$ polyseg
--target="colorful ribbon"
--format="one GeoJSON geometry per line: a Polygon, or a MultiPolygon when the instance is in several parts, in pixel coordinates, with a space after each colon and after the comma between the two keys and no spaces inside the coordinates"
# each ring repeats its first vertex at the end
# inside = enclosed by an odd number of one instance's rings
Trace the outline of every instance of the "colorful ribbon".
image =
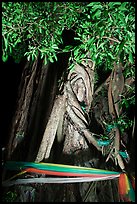
{"type": "Polygon", "coordinates": [[[9,186],[17,184],[36,183],[68,183],[83,182],[87,182],[104,180],[108,180],[112,179],[119,178],[119,192],[121,200],[126,201],[130,201],[135,202],[135,193],[131,183],[130,182],[126,174],[126,173],[121,172],[123,173],[112,171],[99,169],[84,167],[68,165],[60,164],[46,163],[26,162],[21,162],[9,161],[5,163],[4,168],[8,169],[9,170],[20,170],[22,171],[6,181],[2,182],[3,186],[9,186]],[[26,172],[31,172],[33,173],[42,174],[54,176],[59,176],[59,178],[53,177],[41,178],[37,178],[19,179],[12,181],[10,180],[26,172]]]}

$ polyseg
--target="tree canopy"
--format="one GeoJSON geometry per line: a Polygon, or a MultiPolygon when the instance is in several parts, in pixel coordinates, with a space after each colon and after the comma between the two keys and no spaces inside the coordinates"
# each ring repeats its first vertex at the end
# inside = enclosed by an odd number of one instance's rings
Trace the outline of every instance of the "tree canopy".
{"type": "Polygon", "coordinates": [[[2,2],[2,49],[3,53],[2,58],[4,62],[11,56],[18,62],[25,56],[28,59],[34,60],[40,53],[42,60],[44,57],[46,65],[48,59],[51,62],[57,61],[57,53],[71,52],[71,58],[79,62],[81,59],[86,57],[86,53],[90,51],[91,59],[98,65],[102,63],[105,63],[106,68],[111,69],[111,63],[118,60],[119,58],[123,61],[127,61],[131,64],[134,64],[135,44],[135,3],[131,2],[54,2],[2,2]],[[63,41],[62,38],[62,33],[64,29],[72,29],[75,33],[75,41],[80,42],[75,46],[69,45],[62,48],[63,41]]]}

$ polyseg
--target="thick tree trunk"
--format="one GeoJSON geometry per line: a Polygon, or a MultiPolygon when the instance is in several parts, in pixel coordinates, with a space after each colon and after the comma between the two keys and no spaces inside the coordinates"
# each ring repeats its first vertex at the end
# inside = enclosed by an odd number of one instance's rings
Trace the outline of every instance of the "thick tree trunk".
{"type": "MultiPolygon", "coordinates": [[[[105,132],[105,130],[103,121],[111,122],[112,118],[110,113],[115,114],[114,109],[119,115],[120,111],[118,105],[114,107],[112,106],[113,100],[110,100],[113,93],[113,96],[117,97],[112,87],[116,85],[114,80],[110,77],[94,92],[94,65],[90,58],[87,62],[83,61],[81,65],[76,64],[74,71],[66,72],[64,66],[66,69],[68,56],[67,55],[63,69],[59,67],[63,64],[53,65],[49,64],[44,67],[38,58],[33,64],[27,63],[23,71],[20,85],[16,112],[12,122],[11,134],[7,148],[7,160],[26,161],[30,161],[59,163],[113,170],[118,170],[113,159],[106,163],[106,156],[113,157],[110,153],[110,147],[105,147],[103,148],[98,145],[95,134],[99,135],[105,132]],[[61,79],[62,84],[57,83],[61,79]]],[[[29,186],[29,184],[27,191],[34,195],[30,198],[25,196],[26,187],[20,185],[14,188],[23,196],[18,197],[18,201],[27,202],[27,201],[44,202],[114,202],[119,200],[117,184],[117,180],[111,181],[103,181],[73,184],[51,184],[29,186]]],[[[112,148],[119,148],[119,139],[112,142],[112,148]]],[[[125,93],[123,78],[121,83],[123,87],[120,91],[119,89],[119,95],[124,89],[125,93]]],[[[118,156],[117,160],[120,168],[123,164],[118,156]]],[[[109,140],[112,136],[111,134],[118,135],[114,132],[111,132],[109,140]]],[[[130,79],[127,83],[131,83],[130,79]]]]}

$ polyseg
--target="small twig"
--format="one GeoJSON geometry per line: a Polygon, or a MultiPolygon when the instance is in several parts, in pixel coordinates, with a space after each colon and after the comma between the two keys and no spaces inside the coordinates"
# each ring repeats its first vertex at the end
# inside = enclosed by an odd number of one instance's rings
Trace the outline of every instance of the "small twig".
{"type": "Polygon", "coordinates": [[[92,192],[94,188],[95,190],[97,183],[93,182],[89,185],[89,187],[83,199],[83,202],[86,202],[89,195],[91,191],[92,188],[92,192]]]}
{"type": "Polygon", "coordinates": [[[113,147],[110,151],[110,152],[105,162],[107,162],[110,158],[114,148],[113,147]]]}
{"type": "MultiPolygon", "coordinates": [[[[120,41],[118,39],[105,36],[102,37],[104,39],[108,39],[115,42],[120,43],[120,41]]],[[[95,36],[98,38],[101,38],[99,36],[95,36]]]]}

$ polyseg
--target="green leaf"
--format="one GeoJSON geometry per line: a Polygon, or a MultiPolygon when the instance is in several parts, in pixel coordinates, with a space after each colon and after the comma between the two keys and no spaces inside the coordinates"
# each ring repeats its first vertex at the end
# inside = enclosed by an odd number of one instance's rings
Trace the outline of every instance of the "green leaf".
{"type": "Polygon", "coordinates": [[[66,47],[62,50],[65,52],[67,52],[72,51],[70,50],[74,47],[70,45],[67,46],[64,46],[66,47]]]}
{"type": "Polygon", "coordinates": [[[50,56],[49,55],[49,60],[52,64],[54,62],[53,58],[50,56]]]}
{"type": "Polygon", "coordinates": [[[54,54],[54,57],[57,62],[58,60],[56,54],[54,54]]]}
{"type": "Polygon", "coordinates": [[[104,28],[102,29],[100,29],[100,36],[103,37],[105,32],[104,28]]]}
{"type": "Polygon", "coordinates": [[[12,48],[13,47],[9,46],[9,51],[11,55],[12,52],[12,48]]]}
{"type": "Polygon", "coordinates": [[[27,40],[28,39],[32,37],[32,34],[28,34],[27,36],[27,40]]]}
{"type": "Polygon", "coordinates": [[[64,20],[59,20],[58,23],[62,25],[64,22],[64,20]]]}
{"type": "Polygon", "coordinates": [[[134,45],[130,48],[132,48],[134,55],[135,53],[135,45],[134,45]]]}
{"type": "Polygon", "coordinates": [[[109,56],[113,59],[115,59],[113,55],[112,54],[108,52],[108,56],[109,56]]]}
{"type": "Polygon", "coordinates": [[[122,3],[120,7],[118,9],[121,11],[126,11],[128,9],[124,7],[126,6],[128,2],[123,2],[125,3],[122,3]]]}
{"type": "Polygon", "coordinates": [[[87,43],[88,43],[88,45],[94,44],[92,43],[95,41],[95,37],[93,37],[89,39],[87,43]]]}
{"type": "Polygon", "coordinates": [[[82,40],[80,38],[76,37],[74,37],[74,40],[82,40]]]}
{"type": "Polygon", "coordinates": [[[130,63],[133,63],[134,62],[132,53],[130,51],[129,55],[129,59],[130,63]]]}
{"type": "Polygon", "coordinates": [[[3,36],[4,41],[5,45],[5,53],[7,51],[8,47],[8,42],[7,38],[3,36]]]}
{"type": "Polygon", "coordinates": [[[83,23],[82,26],[82,28],[88,28],[89,26],[88,27],[87,23],[83,23]]]}
{"type": "Polygon", "coordinates": [[[102,11],[98,10],[93,14],[92,18],[94,19],[95,17],[98,18],[100,17],[101,13],[101,12],[102,11]]]}
{"type": "Polygon", "coordinates": [[[92,2],[88,4],[87,7],[91,7],[95,5],[95,2],[92,2]]]}
{"type": "Polygon", "coordinates": [[[122,23],[125,24],[125,15],[122,13],[121,12],[118,16],[122,23]]]}
{"type": "Polygon", "coordinates": [[[77,49],[74,51],[74,55],[75,57],[79,55],[79,49],[77,49]]]}
{"type": "Polygon", "coordinates": [[[73,69],[74,71],[74,64],[73,63],[67,68],[72,71],[73,69]]]}
{"type": "Polygon", "coordinates": [[[3,63],[4,61],[5,63],[8,59],[8,55],[4,53],[2,56],[3,63]]]}
{"type": "Polygon", "coordinates": [[[107,5],[111,8],[114,8],[112,7],[116,8],[114,7],[118,5],[118,6],[121,5],[121,2],[111,2],[107,5]]]}
{"type": "Polygon", "coordinates": [[[100,4],[96,4],[98,5],[94,4],[92,8],[92,12],[93,12],[98,9],[102,9],[102,5],[100,4]]]}
{"type": "Polygon", "coordinates": [[[53,44],[52,47],[54,49],[58,49],[58,46],[55,44],[53,44]]]}
{"type": "Polygon", "coordinates": [[[33,53],[31,56],[32,60],[33,62],[35,58],[34,54],[33,53]]]}
{"type": "Polygon", "coordinates": [[[100,47],[103,51],[104,49],[105,42],[104,42],[102,43],[98,46],[98,50],[100,47]]]}
{"type": "Polygon", "coordinates": [[[20,41],[21,43],[21,39],[19,38],[14,42],[13,47],[17,47],[16,46],[20,41]]]}
{"type": "Polygon", "coordinates": [[[30,61],[30,55],[28,55],[27,58],[28,61],[30,61]]]}

